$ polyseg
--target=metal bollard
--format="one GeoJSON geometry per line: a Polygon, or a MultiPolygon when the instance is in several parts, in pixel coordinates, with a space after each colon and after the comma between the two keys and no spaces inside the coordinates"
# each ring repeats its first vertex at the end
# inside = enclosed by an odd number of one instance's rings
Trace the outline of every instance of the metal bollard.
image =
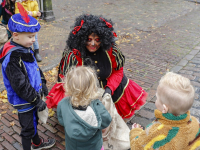
{"type": "Polygon", "coordinates": [[[40,9],[41,15],[41,17],[40,18],[48,22],[52,21],[56,20],[55,19],[52,7],[52,0],[39,0],[40,9]]]}

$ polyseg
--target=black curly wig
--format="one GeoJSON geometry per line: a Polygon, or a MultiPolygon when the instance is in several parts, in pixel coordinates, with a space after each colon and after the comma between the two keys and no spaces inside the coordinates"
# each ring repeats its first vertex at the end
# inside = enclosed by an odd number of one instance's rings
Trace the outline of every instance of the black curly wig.
{"type": "Polygon", "coordinates": [[[93,15],[84,14],[76,18],[74,26],[72,26],[72,30],[69,34],[68,40],[67,41],[67,45],[65,50],[70,49],[76,49],[80,51],[82,57],[86,56],[85,55],[86,49],[86,43],[90,34],[94,33],[99,36],[101,44],[100,43],[100,48],[103,50],[108,50],[115,42],[115,37],[113,33],[114,30],[112,21],[105,18],[101,16],[97,16],[93,15]],[[74,35],[74,28],[78,26],[80,26],[82,27],[79,29],[81,30],[77,31],[74,35]],[[111,26],[106,25],[106,21],[107,22],[111,24],[111,26]],[[84,22],[81,26],[81,21],[84,22]]]}

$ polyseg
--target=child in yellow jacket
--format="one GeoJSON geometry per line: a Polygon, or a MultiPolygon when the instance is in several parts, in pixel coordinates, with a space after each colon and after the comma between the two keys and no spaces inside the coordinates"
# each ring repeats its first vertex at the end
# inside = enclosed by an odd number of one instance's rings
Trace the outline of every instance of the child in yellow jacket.
{"type": "MultiPolygon", "coordinates": [[[[41,16],[41,12],[39,10],[38,4],[36,0],[16,0],[16,2],[20,2],[28,13],[29,15],[37,19],[37,17],[40,17],[41,16]]],[[[34,53],[35,57],[38,62],[42,61],[42,59],[40,55],[39,54],[39,46],[37,34],[36,34],[35,38],[35,42],[33,44],[34,49],[34,53]]],[[[19,10],[17,6],[16,7],[17,3],[15,3],[15,14],[19,13],[19,10]]]]}
{"type": "Polygon", "coordinates": [[[195,150],[200,148],[200,133],[199,124],[198,120],[194,117],[190,115],[190,111],[189,110],[193,104],[195,91],[191,84],[189,79],[177,74],[169,72],[163,77],[162,77],[159,83],[156,94],[157,98],[155,104],[157,108],[154,113],[155,113],[156,120],[154,122],[147,126],[145,130],[138,124],[134,123],[130,132],[130,138],[131,150],[195,150]]]}

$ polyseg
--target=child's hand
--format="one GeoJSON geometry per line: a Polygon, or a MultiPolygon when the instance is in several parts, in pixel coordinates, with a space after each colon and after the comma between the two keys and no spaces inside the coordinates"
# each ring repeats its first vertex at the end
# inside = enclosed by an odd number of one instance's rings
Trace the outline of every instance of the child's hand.
{"type": "Polygon", "coordinates": [[[102,129],[103,141],[108,141],[107,135],[106,136],[103,134],[107,134],[108,130],[107,132],[107,130],[110,128],[108,127],[104,129],[102,129]],[[104,138],[104,136],[105,136],[105,137],[104,138]]]}
{"type": "Polygon", "coordinates": [[[143,127],[139,124],[135,123],[132,125],[132,129],[136,128],[140,128],[143,129],[143,127]]]}
{"type": "Polygon", "coordinates": [[[106,128],[104,129],[102,129],[102,133],[105,133],[106,132],[106,128]]]}
{"type": "Polygon", "coordinates": [[[37,16],[40,17],[41,16],[41,12],[37,12],[37,16]]]}
{"type": "Polygon", "coordinates": [[[108,141],[108,138],[106,137],[104,138],[103,136],[103,142],[108,141]]]}
{"type": "Polygon", "coordinates": [[[32,16],[33,15],[31,11],[28,11],[28,15],[32,16]]]}

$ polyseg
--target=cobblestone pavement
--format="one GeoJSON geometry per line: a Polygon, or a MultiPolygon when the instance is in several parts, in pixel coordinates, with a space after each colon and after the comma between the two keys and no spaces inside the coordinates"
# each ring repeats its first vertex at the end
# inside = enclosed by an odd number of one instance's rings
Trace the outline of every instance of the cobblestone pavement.
{"type": "MultiPolygon", "coordinates": [[[[199,45],[195,47],[182,59],[172,68],[169,70],[179,74],[180,74],[190,79],[192,83],[195,88],[195,100],[193,105],[191,109],[190,110],[192,115],[200,119],[200,99],[199,95],[200,91],[200,43],[199,45]]],[[[152,97],[143,107],[143,108],[138,111],[135,115],[130,122],[128,122],[129,127],[134,123],[136,122],[141,124],[141,125],[145,127],[146,125],[150,123],[155,119],[154,114],[156,96],[155,97],[155,92],[158,85],[158,83],[155,83],[151,89],[151,90],[154,93],[152,97]]]]}
{"type": "MultiPolygon", "coordinates": [[[[146,104],[139,110],[128,124],[129,126],[134,122],[140,123],[144,127],[154,119],[153,111],[155,108],[155,94],[158,80],[168,69],[190,78],[196,90],[195,102],[191,110],[191,114],[199,118],[200,114],[199,108],[200,106],[199,98],[200,86],[200,63],[199,59],[200,55],[200,31],[199,22],[200,18],[199,14],[200,12],[199,5],[195,3],[181,0],[131,0],[122,1],[118,0],[93,0],[89,2],[86,0],[52,0],[56,21],[48,23],[41,21],[42,28],[39,33],[40,51],[43,61],[38,64],[44,72],[56,66],[61,58],[61,54],[65,46],[65,41],[68,35],[70,27],[73,24],[75,17],[83,13],[100,14],[112,19],[115,23],[115,27],[119,40],[120,47],[123,53],[126,57],[126,61],[124,69],[126,75],[145,89],[149,95],[146,104]]],[[[1,116],[0,123],[0,150],[21,150],[21,140],[19,136],[20,128],[17,115],[12,107],[7,103],[0,103],[0,112],[1,116]],[[14,120],[14,126],[12,123],[14,120]]],[[[45,138],[56,138],[56,145],[50,150],[64,150],[64,130],[58,123],[56,113],[54,116],[49,118],[47,124],[39,124],[39,135],[45,138]]],[[[4,88],[1,74],[0,77],[0,90],[2,91],[4,88]]]]}

